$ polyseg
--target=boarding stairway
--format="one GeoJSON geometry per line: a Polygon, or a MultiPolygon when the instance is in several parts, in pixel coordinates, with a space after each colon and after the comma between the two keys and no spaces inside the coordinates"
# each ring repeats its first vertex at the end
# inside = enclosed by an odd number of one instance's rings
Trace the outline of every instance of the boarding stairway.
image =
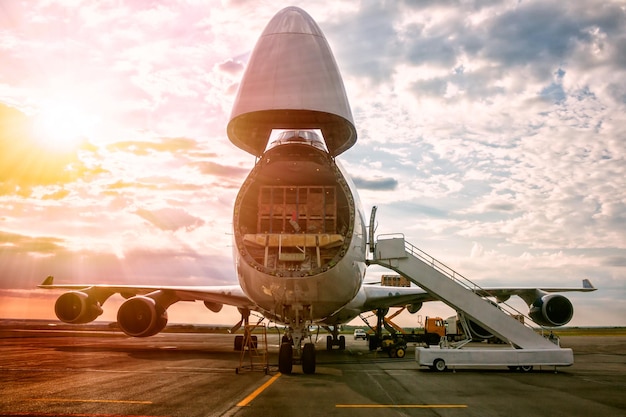
{"type": "Polygon", "coordinates": [[[521,349],[560,349],[553,342],[537,333],[534,329],[519,321],[496,305],[479,295],[486,292],[461,275],[407,242],[402,235],[380,235],[372,249],[374,258],[368,263],[380,265],[395,271],[442,301],[457,311],[462,312],[468,317],[503,340],[507,340],[515,347],[521,349]]]}

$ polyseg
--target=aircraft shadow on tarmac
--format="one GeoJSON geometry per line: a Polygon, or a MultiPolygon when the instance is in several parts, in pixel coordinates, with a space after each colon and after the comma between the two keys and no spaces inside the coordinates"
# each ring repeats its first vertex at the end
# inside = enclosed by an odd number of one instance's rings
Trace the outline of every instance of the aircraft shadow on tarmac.
{"type": "Polygon", "coordinates": [[[210,360],[239,360],[240,354],[239,352],[207,349],[186,349],[163,347],[149,347],[139,346],[135,347],[127,346],[101,346],[78,346],[76,347],[66,346],[54,348],[59,352],[82,353],[125,353],[132,358],[144,360],[174,361],[212,359],[210,360]]]}

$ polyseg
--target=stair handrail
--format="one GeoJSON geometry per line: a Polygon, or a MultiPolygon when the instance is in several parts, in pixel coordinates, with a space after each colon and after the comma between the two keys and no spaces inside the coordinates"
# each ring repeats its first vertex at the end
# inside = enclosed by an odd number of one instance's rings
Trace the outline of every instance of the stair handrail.
{"type": "MultiPolygon", "coordinates": [[[[382,236],[392,238],[397,237],[401,237],[404,241],[406,251],[413,256],[440,272],[444,275],[471,291],[475,293],[479,291],[483,294],[487,294],[488,297],[492,297],[497,299],[497,297],[481,287],[471,280],[463,275],[409,242],[404,238],[404,234],[399,233],[393,234],[384,234],[378,235],[376,241],[378,242],[382,236]]],[[[497,302],[497,306],[509,314],[523,316],[525,320],[521,323],[532,330],[536,329],[527,322],[528,320],[536,324],[542,331],[546,330],[544,326],[535,322],[530,317],[504,301],[497,302]],[[500,307],[505,306],[505,308],[500,307]]]]}

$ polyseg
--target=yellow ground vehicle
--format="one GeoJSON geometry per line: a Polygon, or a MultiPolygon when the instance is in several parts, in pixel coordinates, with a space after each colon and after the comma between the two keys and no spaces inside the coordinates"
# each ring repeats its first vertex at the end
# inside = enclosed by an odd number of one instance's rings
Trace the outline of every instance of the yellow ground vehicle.
{"type": "Polygon", "coordinates": [[[445,321],[439,317],[426,317],[423,330],[424,331],[407,333],[400,329],[395,332],[380,338],[375,334],[370,336],[369,341],[369,346],[370,350],[375,350],[380,347],[382,351],[387,352],[390,357],[396,357],[401,358],[405,355],[407,347],[407,343],[422,343],[428,345],[437,345],[442,337],[446,336],[446,330],[445,321]]]}

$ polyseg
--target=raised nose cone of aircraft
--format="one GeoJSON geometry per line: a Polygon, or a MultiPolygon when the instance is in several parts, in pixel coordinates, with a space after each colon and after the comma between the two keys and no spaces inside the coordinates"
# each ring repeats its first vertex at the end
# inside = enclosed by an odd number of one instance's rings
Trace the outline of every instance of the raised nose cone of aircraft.
{"type": "Polygon", "coordinates": [[[259,156],[264,152],[272,129],[320,129],[330,153],[335,156],[350,148],[356,141],[357,135],[342,79],[327,41],[318,25],[305,11],[296,7],[287,7],[276,14],[268,24],[255,46],[240,84],[227,129],[228,136],[233,144],[250,153],[259,156]]]}

